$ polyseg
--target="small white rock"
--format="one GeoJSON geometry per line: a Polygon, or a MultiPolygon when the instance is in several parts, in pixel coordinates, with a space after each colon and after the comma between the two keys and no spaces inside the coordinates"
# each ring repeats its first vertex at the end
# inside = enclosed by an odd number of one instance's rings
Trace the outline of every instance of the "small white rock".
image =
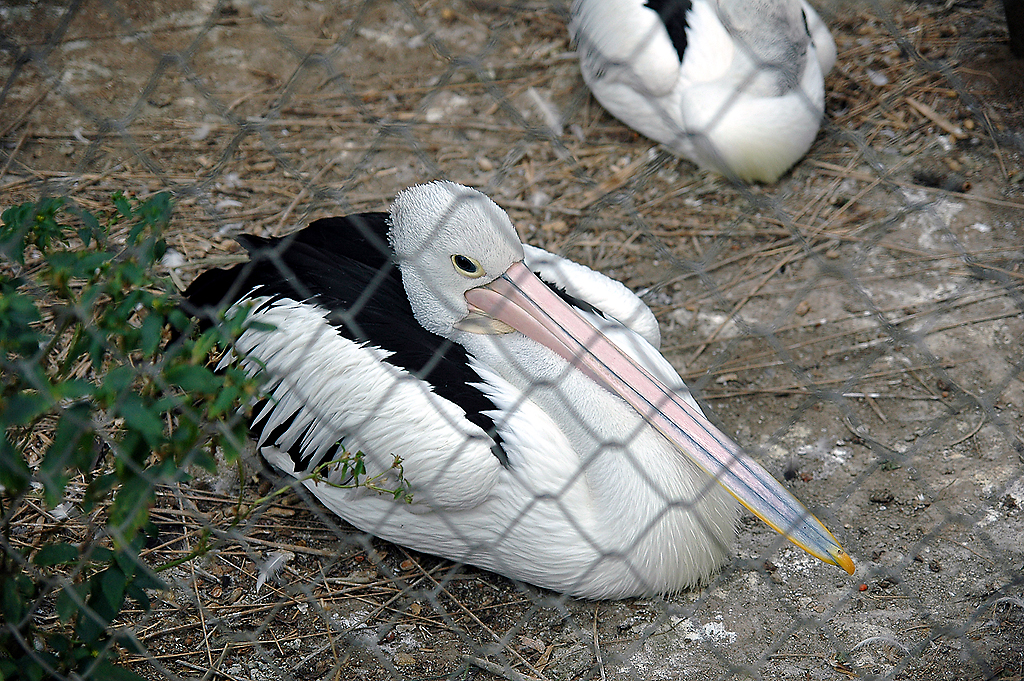
{"type": "Polygon", "coordinates": [[[888,77],[883,73],[874,70],[870,68],[866,70],[869,79],[875,86],[880,87],[887,85],[889,81],[888,77]]]}

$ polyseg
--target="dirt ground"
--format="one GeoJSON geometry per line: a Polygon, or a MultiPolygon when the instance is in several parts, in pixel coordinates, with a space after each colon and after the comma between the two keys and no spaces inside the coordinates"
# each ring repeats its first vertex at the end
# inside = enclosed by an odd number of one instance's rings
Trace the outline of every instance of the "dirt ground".
{"type": "MultiPolygon", "coordinates": [[[[159,0],[153,2],[13,0],[0,8],[0,207],[57,192],[91,209],[106,205],[112,191],[174,191],[177,207],[166,271],[181,285],[207,267],[238,259],[233,233],[284,234],[322,215],[381,209],[405,186],[441,177],[479,187],[509,211],[524,240],[571,257],[642,290],[663,325],[664,350],[717,420],[830,525],[859,566],[854,577],[810,559],[749,516],[740,527],[733,560],[706,589],[667,598],[595,603],[570,599],[362,536],[309,500],[292,494],[238,528],[229,521],[240,478],[229,474],[165,492],[155,513],[165,541],[154,561],[187,553],[206,526],[224,541],[210,556],[172,570],[173,588],[152,612],[126,620],[150,654],[121,659],[147,678],[270,679],[951,679],[1024,678],[1024,486],[1021,456],[1024,403],[1024,62],[1010,58],[999,1],[840,3],[819,7],[838,43],[839,63],[827,80],[827,122],[809,155],[774,186],[737,187],[670,155],[604,113],[584,88],[568,37],[566,4],[420,0],[367,2],[159,0]],[[259,566],[277,551],[288,560],[279,575],[256,588],[259,566]]],[[[244,496],[255,498],[270,485],[252,467],[241,478],[244,496]]]]}

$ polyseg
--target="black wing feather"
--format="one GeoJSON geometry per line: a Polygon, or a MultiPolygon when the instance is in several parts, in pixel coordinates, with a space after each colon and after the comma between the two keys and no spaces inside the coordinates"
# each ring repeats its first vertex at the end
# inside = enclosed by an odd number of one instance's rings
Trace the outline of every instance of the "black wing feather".
{"type": "Polygon", "coordinates": [[[680,61],[682,62],[687,45],[686,29],[688,28],[687,15],[692,6],[692,0],[648,0],[644,5],[658,14],[668,33],[680,61]]]}
{"type": "MultiPolygon", "coordinates": [[[[205,271],[184,293],[193,307],[221,310],[247,296],[255,287],[273,300],[284,298],[300,301],[314,301],[329,311],[328,320],[340,335],[355,342],[366,342],[394,354],[387,361],[430,383],[435,393],[463,408],[469,420],[490,434],[496,444],[492,449],[503,466],[509,464],[492,419],[483,413],[496,407],[479,389],[470,386],[481,379],[469,366],[467,352],[460,346],[425,330],[415,319],[391,253],[387,248],[388,215],[384,213],[368,213],[317,220],[305,229],[282,238],[266,238],[248,235],[238,239],[249,252],[252,261],[227,269],[205,271]]],[[[301,469],[311,462],[299,451],[291,451],[292,458],[301,469]]],[[[253,424],[254,431],[262,430],[261,424],[253,424]]]]}

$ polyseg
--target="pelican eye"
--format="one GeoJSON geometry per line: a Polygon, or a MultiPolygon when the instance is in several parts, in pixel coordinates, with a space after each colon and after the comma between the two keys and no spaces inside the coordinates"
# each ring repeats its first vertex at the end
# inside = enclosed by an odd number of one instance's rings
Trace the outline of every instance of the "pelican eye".
{"type": "Polygon", "coordinates": [[[476,259],[463,255],[457,254],[450,257],[456,270],[461,274],[470,278],[479,278],[485,274],[484,270],[480,263],[476,259]]]}

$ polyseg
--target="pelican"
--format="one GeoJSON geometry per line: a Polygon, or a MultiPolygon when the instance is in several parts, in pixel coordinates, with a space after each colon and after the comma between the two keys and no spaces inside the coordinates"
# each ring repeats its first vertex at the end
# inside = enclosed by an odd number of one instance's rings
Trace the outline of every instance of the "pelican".
{"type": "Polygon", "coordinates": [[[400,192],[389,211],[323,219],[285,238],[242,237],[252,261],[226,270],[211,270],[198,277],[185,294],[202,317],[236,308],[249,316],[230,358],[261,377],[266,398],[253,409],[252,432],[263,457],[278,469],[299,479],[323,504],[357,528],[397,544],[473,565],[572,596],[602,599],[675,592],[703,583],[724,562],[735,532],[739,501],[815,557],[853,572],[853,562],[825,527],[768,473],[706,419],[674,369],[658,351],[659,327],[649,308],[625,286],[583,266],[521,242],[507,214],[481,192],[440,180],[400,192]]]}
{"type": "Polygon", "coordinates": [[[835,62],[837,48],[827,28],[813,8],[803,0],[646,0],[573,0],[569,30],[577,44],[583,78],[600,104],[616,118],[702,167],[744,181],[774,182],[802,157],[814,141],[824,112],[824,78],[835,62]]]}

